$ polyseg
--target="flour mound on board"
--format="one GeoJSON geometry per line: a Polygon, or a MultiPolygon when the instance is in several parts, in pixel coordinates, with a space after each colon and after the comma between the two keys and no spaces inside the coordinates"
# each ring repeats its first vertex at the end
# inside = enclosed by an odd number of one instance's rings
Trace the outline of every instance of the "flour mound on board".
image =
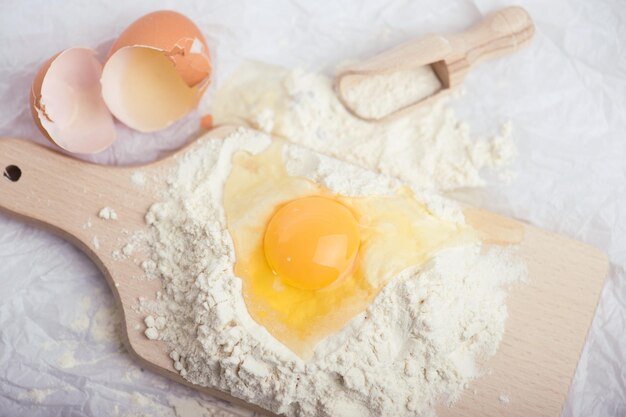
{"type": "MultiPolygon", "coordinates": [[[[174,368],[190,382],[220,389],[249,402],[286,416],[383,416],[434,415],[434,406],[442,400],[449,403],[457,399],[468,382],[481,375],[480,361],[495,354],[503,334],[506,317],[506,286],[522,278],[525,270],[508,248],[483,248],[477,243],[442,251],[421,270],[405,270],[387,285],[363,313],[356,316],[343,330],[319,343],[311,360],[305,362],[275,339],[248,315],[242,293],[242,282],[233,273],[235,258],[221,203],[223,186],[230,172],[232,155],[241,149],[256,154],[270,146],[270,137],[259,132],[240,129],[224,139],[202,139],[178,160],[178,167],[168,180],[169,188],[163,200],[154,204],[145,217],[152,234],[149,241],[157,273],[164,285],[155,303],[143,305],[146,312],[164,318],[164,328],[158,331],[158,338],[170,344],[174,368]]],[[[299,172],[336,192],[350,191],[352,195],[388,193],[395,180],[384,177],[374,180],[371,173],[361,168],[291,145],[284,154],[298,157],[307,164],[294,164],[299,172]]],[[[427,203],[453,219],[463,222],[461,211],[444,199],[432,197],[427,203]]]]}
{"type": "MultiPolygon", "coordinates": [[[[338,99],[333,89],[332,80],[324,75],[282,68],[259,63],[250,63],[237,70],[217,93],[213,107],[213,114],[216,124],[244,124],[288,139],[293,142],[311,149],[358,165],[377,172],[396,177],[417,187],[445,190],[486,185],[481,172],[489,170],[506,180],[513,176],[510,167],[516,155],[516,148],[511,136],[511,125],[505,122],[498,134],[487,140],[476,140],[470,136],[468,125],[458,120],[453,110],[447,107],[445,98],[419,108],[405,117],[379,123],[366,122],[353,116],[338,99]]],[[[381,97],[376,91],[383,90],[388,77],[370,81],[352,100],[358,102],[372,114],[386,113],[390,109],[403,107],[404,99],[396,94],[381,97]],[[370,85],[379,80],[382,86],[370,85]],[[374,92],[377,99],[369,97],[374,92]]],[[[407,93],[415,94],[410,88],[407,93]]]]}

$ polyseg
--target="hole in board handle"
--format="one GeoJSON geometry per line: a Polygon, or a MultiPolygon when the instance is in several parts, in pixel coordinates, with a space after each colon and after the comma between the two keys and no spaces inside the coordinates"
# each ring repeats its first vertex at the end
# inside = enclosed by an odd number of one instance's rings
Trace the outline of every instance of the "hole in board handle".
{"type": "Polygon", "coordinates": [[[13,182],[17,182],[20,178],[22,174],[21,170],[18,166],[14,165],[10,165],[6,167],[4,171],[3,176],[7,178],[11,181],[13,182]]]}

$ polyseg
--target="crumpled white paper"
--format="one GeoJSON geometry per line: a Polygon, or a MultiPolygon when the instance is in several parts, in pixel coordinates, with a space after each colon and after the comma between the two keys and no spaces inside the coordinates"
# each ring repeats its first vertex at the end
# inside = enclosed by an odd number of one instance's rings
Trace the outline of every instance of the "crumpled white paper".
{"type": "MultiPolygon", "coordinates": [[[[463,193],[462,197],[482,206],[596,245],[607,252],[613,265],[564,410],[564,416],[626,416],[626,203],[626,48],[626,8],[623,1],[529,0],[520,2],[533,16],[538,31],[532,45],[517,55],[475,67],[464,84],[468,93],[454,103],[459,114],[478,134],[492,130],[503,121],[512,120],[520,151],[517,179],[510,185],[463,193]]],[[[282,65],[328,71],[342,60],[367,56],[403,41],[426,33],[462,30],[490,11],[510,4],[505,1],[468,0],[378,1],[343,0],[334,2],[213,0],[180,2],[120,1],[11,2],[0,0],[0,134],[46,143],[32,121],[27,105],[31,80],[42,62],[58,51],[71,46],[94,46],[103,56],[117,34],[134,19],[158,7],[176,9],[188,15],[203,29],[213,50],[216,86],[244,59],[256,59],[282,65]]],[[[185,415],[247,415],[251,413],[208,398],[141,369],[134,364],[120,343],[119,323],[109,291],[96,268],[80,251],[58,238],[0,214],[0,416],[14,416],[185,415]]],[[[146,135],[118,126],[120,139],[113,148],[87,159],[106,164],[131,164],[150,161],[192,139],[198,127],[197,113],[164,132],[146,135]]],[[[211,90],[201,108],[210,108],[211,90]]],[[[516,401],[515,393],[508,393],[512,402],[516,401]]]]}

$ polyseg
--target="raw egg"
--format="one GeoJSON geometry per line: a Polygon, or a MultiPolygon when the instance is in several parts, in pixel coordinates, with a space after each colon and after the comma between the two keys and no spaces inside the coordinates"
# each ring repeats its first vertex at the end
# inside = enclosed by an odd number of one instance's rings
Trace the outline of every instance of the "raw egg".
{"type": "Polygon", "coordinates": [[[400,190],[397,195],[352,197],[337,195],[321,185],[304,178],[289,175],[282,160],[283,141],[275,140],[267,150],[255,155],[242,151],[234,154],[231,172],[224,186],[224,207],[229,231],[233,239],[236,257],[234,273],[242,279],[245,303],[253,319],[266,328],[274,337],[303,358],[310,358],[318,342],[341,329],[355,316],[366,309],[373,298],[397,274],[409,267],[419,267],[438,251],[450,246],[477,239],[472,227],[445,220],[435,215],[407,189],[400,190]]]}
{"type": "Polygon", "coordinates": [[[89,154],[99,152],[111,145],[116,139],[114,121],[102,98],[100,80],[102,68],[96,57],[96,52],[86,48],[72,48],[63,51],[50,59],[39,70],[32,85],[30,105],[33,118],[45,137],[62,148],[71,152],[89,154]]]}
{"type": "Polygon", "coordinates": [[[133,23],[123,32],[112,46],[103,70],[101,82],[103,98],[110,110],[116,118],[128,126],[142,132],[149,132],[163,129],[190,112],[197,104],[210,82],[211,64],[205,38],[195,24],[182,14],[171,11],[157,11],[144,16],[133,23]]]}

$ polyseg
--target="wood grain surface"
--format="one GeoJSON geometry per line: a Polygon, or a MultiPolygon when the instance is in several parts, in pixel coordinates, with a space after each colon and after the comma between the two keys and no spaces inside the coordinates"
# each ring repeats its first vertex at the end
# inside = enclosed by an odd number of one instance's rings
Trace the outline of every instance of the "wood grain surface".
{"type": "MultiPolygon", "coordinates": [[[[608,267],[606,256],[594,248],[579,242],[476,209],[473,222],[496,241],[514,232],[523,238],[521,247],[530,272],[530,282],[513,288],[509,302],[510,314],[503,343],[497,355],[486,364],[493,371],[476,382],[455,407],[441,409],[442,416],[558,416],[574,372],[608,267]],[[499,395],[507,395],[512,401],[506,406],[499,401],[499,395]]],[[[22,173],[18,181],[11,181],[7,176],[0,178],[0,210],[21,220],[49,230],[63,237],[84,251],[100,269],[123,310],[126,331],[123,337],[129,351],[141,365],[162,375],[211,395],[246,407],[266,415],[272,414],[218,390],[195,386],[182,379],[173,368],[166,343],[148,340],[144,335],[143,315],[134,310],[139,296],[152,300],[160,287],[160,280],[137,280],[143,272],[139,266],[141,259],[114,260],[112,252],[121,247],[129,234],[147,228],[143,218],[150,205],[157,200],[158,187],[139,187],[131,181],[132,174],[140,170],[149,178],[175,165],[173,156],[142,167],[111,167],[85,163],[24,140],[0,138],[0,171],[11,165],[18,166],[22,173]],[[105,206],[113,207],[120,217],[116,221],[100,219],[97,213],[105,206]]],[[[225,137],[234,128],[224,127],[212,131],[207,135],[217,138],[225,137]]]]}

